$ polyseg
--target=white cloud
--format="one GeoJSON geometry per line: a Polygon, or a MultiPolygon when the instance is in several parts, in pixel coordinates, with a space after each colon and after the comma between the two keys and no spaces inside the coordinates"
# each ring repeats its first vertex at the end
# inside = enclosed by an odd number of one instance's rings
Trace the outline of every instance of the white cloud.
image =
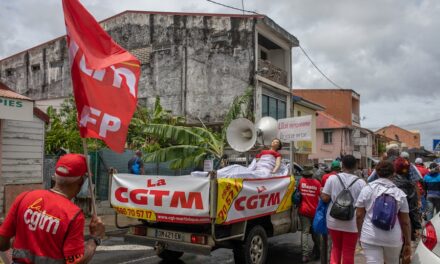
{"type": "MultiPolygon", "coordinates": [[[[404,124],[427,120],[437,112],[435,102],[440,99],[437,93],[440,77],[438,70],[440,66],[440,38],[438,34],[440,30],[440,0],[375,0],[365,1],[342,0],[338,1],[318,0],[280,0],[276,1],[256,0],[244,0],[245,8],[265,13],[299,39],[301,44],[312,58],[327,75],[342,87],[356,90],[361,96],[361,115],[366,116],[365,125],[372,127],[378,127],[391,123],[404,124]],[[406,114],[401,116],[402,108],[406,114]]],[[[0,59],[60,36],[65,33],[61,3],[60,0],[16,0],[0,2],[0,27],[2,31],[0,38],[0,59]]],[[[146,0],[126,0],[122,1],[102,0],[81,0],[98,21],[126,10],[138,10],[230,13],[235,11],[201,0],[164,0],[160,1],[146,0]]],[[[294,49],[293,72],[294,86],[310,88],[332,88],[333,86],[316,71],[299,49],[294,49]]],[[[427,143],[433,137],[440,137],[431,125],[420,126],[423,143],[430,147],[427,143]]],[[[242,1],[234,0],[217,0],[223,3],[239,7],[242,1]]]]}

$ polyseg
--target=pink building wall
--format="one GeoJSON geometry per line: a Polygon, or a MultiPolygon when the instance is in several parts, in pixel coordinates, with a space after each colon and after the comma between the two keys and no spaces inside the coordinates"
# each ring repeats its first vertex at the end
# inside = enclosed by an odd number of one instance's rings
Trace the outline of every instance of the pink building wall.
{"type": "Polygon", "coordinates": [[[309,159],[317,159],[322,162],[333,160],[338,157],[342,154],[353,154],[353,148],[350,143],[351,141],[351,134],[350,130],[346,129],[328,129],[328,131],[332,131],[333,136],[332,137],[332,144],[324,144],[324,129],[318,129],[316,133],[316,153],[309,155],[309,159]]]}

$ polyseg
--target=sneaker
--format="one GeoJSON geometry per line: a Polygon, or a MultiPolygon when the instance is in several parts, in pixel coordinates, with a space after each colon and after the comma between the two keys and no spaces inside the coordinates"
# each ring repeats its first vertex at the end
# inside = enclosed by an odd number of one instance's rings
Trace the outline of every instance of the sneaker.
{"type": "Polygon", "coordinates": [[[310,261],[310,258],[307,256],[303,256],[302,259],[302,263],[306,263],[310,261]]]}

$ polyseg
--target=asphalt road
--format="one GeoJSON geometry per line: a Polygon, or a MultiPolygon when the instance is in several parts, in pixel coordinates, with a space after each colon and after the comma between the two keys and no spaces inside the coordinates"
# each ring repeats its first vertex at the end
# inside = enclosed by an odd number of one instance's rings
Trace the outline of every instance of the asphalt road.
{"type": "MultiPolygon", "coordinates": [[[[156,256],[154,250],[150,247],[138,245],[126,244],[122,237],[112,237],[102,242],[104,243],[100,246],[91,263],[98,264],[104,263],[125,264],[149,263],[154,264],[164,264],[166,263],[156,256]]],[[[269,241],[268,263],[286,264],[289,263],[301,263],[300,233],[288,234],[268,239],[269,241]]],[[[185,253],[182,257],[179,263],[184,264],[197,264],[202,263],[207,264],[234,263],[232,250],[228,249],[219,249],[212,252],[210,256],[204,256],[185,253]]],[[[314,264],[318,264],[320,261],[308,262],[314,264]]]]}

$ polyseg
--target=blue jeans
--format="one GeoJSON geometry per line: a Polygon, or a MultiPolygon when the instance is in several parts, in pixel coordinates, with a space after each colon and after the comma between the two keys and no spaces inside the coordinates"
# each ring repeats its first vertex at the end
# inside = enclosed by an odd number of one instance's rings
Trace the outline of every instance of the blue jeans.
{"type": "Polygon", "coordinates": [[[432,219],[434,215],[434,209],[436,214],[440,212],[440,196],[439,198],[433,197],[428,197],[427,200],[426,213],[426,217],[428,221],[432,219]]]}

